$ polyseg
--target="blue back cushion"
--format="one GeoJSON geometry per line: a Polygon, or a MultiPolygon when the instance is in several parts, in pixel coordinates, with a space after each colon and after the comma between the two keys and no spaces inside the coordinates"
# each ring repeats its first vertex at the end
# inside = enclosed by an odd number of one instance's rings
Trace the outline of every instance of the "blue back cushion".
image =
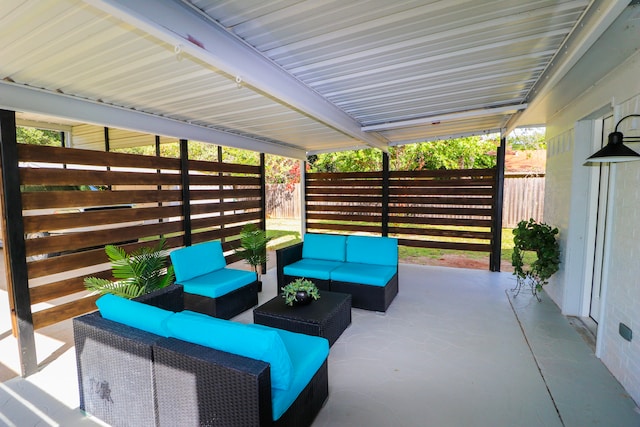
{"type": "Polygon", "coordinates": [[[182,248],[175,250],[170,253],[171,260],[173,265],[177,284],[195,277],[200,276],[225,267],[226,263],[220,241],[211,241],[182,248]]]}
{"type": "Polygon", "coordinates": [[[270,364],[270,368],[272,387],[284,390],[289,389],[292,379],[292,372],[293,368],[291,360],[284,344],[277,332],[253,328],[241,323],[185,312],[180,312],[171,317],[166,323],[171,337],[246,357],[263,361],[270,364]]]}
{"type": "Polygon", "coordinates": [[[344,262],[346,258],[346,236],[338,235],[308,233],[304,235],[302,257],[305,258],[344,262]]]}
{"type": "Polygon", "coordinates": [[[97,299],[96,303],[103,318],[121,323],[130,326],[165,337],[169,337],[169,333],[166,324],[169,318],[176,313],[111,294],[106,294],[97,299]]]}
{"type": "Polygon", "coordinates": [[[347,254],[346,258],[347,262],[370,264],[389,266],[397,266],[398,262],[398,242],[396,238],[368,236],[357,236],[353,235],[347,237],[347,254]]]}

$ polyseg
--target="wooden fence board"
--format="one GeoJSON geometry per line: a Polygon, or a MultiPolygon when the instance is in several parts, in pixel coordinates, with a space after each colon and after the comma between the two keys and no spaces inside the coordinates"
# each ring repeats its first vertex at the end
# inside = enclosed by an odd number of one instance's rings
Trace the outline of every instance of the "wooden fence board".
{"type": "MultiPolygon", "coordinates": [[[[189,160],[189,191],[183,194],[180,159],[43,146],[20,145],[18,151],[21,164],[20,177],[28,279],[38,279],[38,285],[29,288],[33,304],[76,294],[84,289],[81,269],[109,262],[103,245],[116,243],[129,252],[141,247],[155,244],[160,235],[167,235],[167,249],[183,245],[185,229],[183,197],[190,197],[190,222],[194,241],[217,239],[234,240],[246,222],[259,222],[262,214],[262,167],[215,162],[189,160]],[[60,273],[68,273],[64,279],[56,278],[60,273]],[[89,185],[101,186],[90,190],[89,185]]],[[[42,327],[95,307],[92,301],[77,298],[67,303],[34,314],[34,326],[42,327]]],[[[110,277],[110,269],[92,274],[110,277]]],[[[227,253],[228,260],[238,258],[232,253],[227,253]]]]}
{"type": "Polygon", "coordinates": [[[33,319],[34,329],[38,329],[46,327],[64,320],[78,316],[97,309],[95,302],[99,296],[95,295],[93,296],[89,296],[55,306],[39,311],[33,313],[33,319]]]}
{"type": "MultiPolygon", "coordinates": [[[[514,228],[520,220],[532,218],[538,221],[543,221],[544,195],[544,175],[507,175],[505,179],[503,215],[503,228],[514,228]]],[[[492,195],[490,191],[482,191],[486,194],[470,195],[461,194],[454,196],[443,190],[431,195],[422,194],[414,189],[408,189],[402,192],[396,188],[390,191],[391,195],[389,199],[390,204],[405,203],[409,204],[458,205],[486,205],[491,203],[492,195]],[[394,195],[394,190],[399,195],[394,195]]],[[[274,218],[300,218],[298,202],[294,197],[299,197],[298,189],[294,190],[292,195],[286,199],[273,194],[283,192],[279,187],[284,188],[285,184],[274,184],[267,187],[267,216],[274,218]]],[[[377,193],[378,189],[367,189],[366,194],[359,194],[358,190],[346,188],[339,194],[330,189],[323,188],[320,192],[318,187],[313,194],[306,194],[306,202],[341,202],[348,203],[352,201],[355,203],[366,202],[368,197],[373,202],[381,202],[382,198],[377,193]]],[[[390,175],[409,177],[416,176],[416,172],[401,172],[393,171],[390,175]]]]}

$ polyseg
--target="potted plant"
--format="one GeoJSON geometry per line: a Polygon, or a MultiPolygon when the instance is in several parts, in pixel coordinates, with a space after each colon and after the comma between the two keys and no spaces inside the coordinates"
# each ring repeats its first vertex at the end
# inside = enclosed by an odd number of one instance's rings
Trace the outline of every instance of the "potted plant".
{"type": "Polygon", "coordinates": [[[515,290],[519,292],[523,286],[529,284],[533,293],[539,301],[538,294],[551,276],[558,271],[560,262],[560,249],[557,239],[558,229],[543,223],[539,223],[531,219],[529,221],[521,220],[513,231],[514,239],[514,250],[512,256],[513,274],[517,276],[517,284],[515,290]],[[531,251],[535,256],[535,260],[528,265],[524,261],[524,254],[531,251]]]}
{"type": "Polygon", "coordinates": [[[252,224],[246,224],[242,229],[240,235],[240,246],[236,249],[236,253],[244,259],[247,264],[251,265],[253,269],[257,274],[260,292],[262,289],[261,274],[259,267],[267,262],[268,259],[266,247],[271,238],[266,236],[266,231],[259,229],[255,224],[251,223],[252,224]]]}
{"type": "Polygon", "coordinates": [[[142,247],[129,254],[120,247],[112,245],[105,246],[105,251],[111,262],[112,274],[116,281],[95,277],[88,277],[84,279],[85,286],[88,290],[103,294],[110,293],[130,299],[169,285],[174,281],[173,267],[168,265],[167,255],[164,251],[165,239],[161,239],[155,247],[142,247]]]}
{"type": "Polygon", "coordinates": [[[297,305],[304,305],[309,304],[312,300],[316,300],[320,298],[319,290],[312,281],[303,278],[299,278],[291,282],[282,288],[282,295],[285,300],[285,303],[290,306],[297,305]]]}

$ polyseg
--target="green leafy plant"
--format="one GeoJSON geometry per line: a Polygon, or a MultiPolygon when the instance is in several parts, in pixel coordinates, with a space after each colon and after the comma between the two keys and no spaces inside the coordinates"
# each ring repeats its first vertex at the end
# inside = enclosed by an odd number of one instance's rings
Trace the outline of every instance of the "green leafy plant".
{"type": "Polygon", "coordinates": [[[552,228],[548,225],[544,223],[538,223],[532,219],[528,221],[520,221],[515,229],[513,229],[514,240],[514,248],[512,256],[512,264],[514,268],[514,273],[520,282],[529,280],[536,295],[548,281],[553,274],[558,271],[560,262],[560,249],[556,237],[558,233],[558,228],[552,228]],[[523,258],[526,251],[535,252],[536,258],[529,266],[525,265],[523,258]]]}
{"type": "Polygon", "coordinates": [[[244,226],[241,231],[240,236],[240,247],[236,248],[236,253],[244,259],[247,264],[251,265],[259,278],[260,275],[258,267],[267,262],[268,258],[266,248],[268,243],[272,237],[268,237],[265,231],[258,228],[255,224],[251,223],[244,226]]]}
{"type": "Polygon", "coordinates": [[[298,278],[286,285],[282,289],[282,295],[285,300],[285,304],[292,306],[296,300],[296,296],[298,292],[306,292],[309,296],[315,300],[319,299],[320,297],[319,291],[316,285],[312,281],[302,278],[298,278]]]}
{"type": "Polygon", "coordinates": [[[85,286],[88,290],[103,294],[109,293],[131,299],[160,288],[170,285],[174,280],[173,266],[168,266],[168,257],[164,251],[165,239],[161,239],[155,247],[142,247],[129,254],[122,248],[112,245],[105,246],[105,251],[111,263],[112,274],[116,281],[111,281],[106,279],[94,277],[88,277],[84,279],[85,286]]]}

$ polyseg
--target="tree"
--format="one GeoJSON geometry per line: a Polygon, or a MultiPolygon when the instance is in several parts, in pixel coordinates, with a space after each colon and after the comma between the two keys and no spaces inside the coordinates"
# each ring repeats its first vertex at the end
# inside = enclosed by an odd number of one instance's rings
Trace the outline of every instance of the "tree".
{"type": "Polygon", "coordinates": [[[423,170],[452,169],[489,168],[496,166],[495,153],[497,143],[495,139],[474,136],[474,137],[457,138],[448,140],[410,144],[392,148],[392,169],[397,170],[423,170]]]}
{"type": "Polygon", "coordinates": [[[326,153],[310,156],[308,159],[312,172],[354,172],[377,171],[382,169],[382,155],[380,150],[370,148],[360,150],[326,153]]]}
{"type": "Polygon", "coordinates": [[[18,143],[37,145],[62,146],[61,133],[57,131],[45,130],[29,127],[16,127],[16,135],[18,143]]]}
{"type": "Polygon", "coordinates": [[[509,137],[507,142],[513,150],[541,150],[546,149],[545,128],[525,128],[521,129],[515,129],[509,137]]]}
{"type": "MultiPolygon", "coordinates": [[[[392,170],[426,170],[480,168],[490,168],[496,165],[495,153],[498,140],[494,138],[474,136],[474,137],[459,138],[443,141],[438,141],[404,145],[390,148],[390,166],[392,170]]],[[[372,149],[319,154],[308,158],[312,172],[339,172],[378,171],[382,169],[382,156],[380,150],[372,149]]]]}

